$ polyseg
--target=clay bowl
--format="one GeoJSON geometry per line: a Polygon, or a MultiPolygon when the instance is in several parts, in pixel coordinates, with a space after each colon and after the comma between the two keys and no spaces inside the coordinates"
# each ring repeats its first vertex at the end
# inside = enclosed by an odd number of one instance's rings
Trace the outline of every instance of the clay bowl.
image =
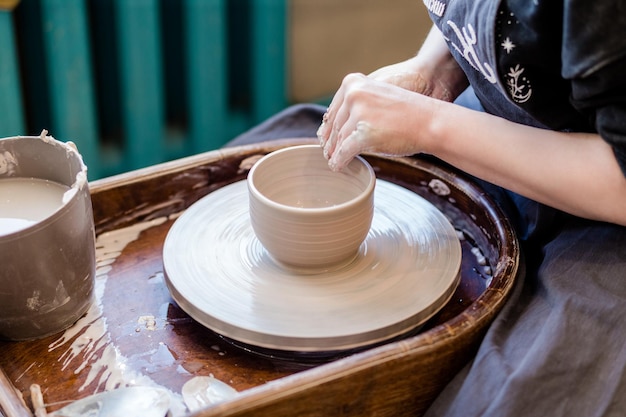
{"type": "Polygon", "coordinates": [[[314,269],[342,265],[352,260],[369,232],[374,210],[374,193],[376,178],[372,168],[362,157],[355,158],[342,172],[332,172],[319,145],[303,145],[284,148],[273,152],[260,159],[250,170],[247,178],[251,223],[256,236],[274,260],[285,267],[314,269]]]}

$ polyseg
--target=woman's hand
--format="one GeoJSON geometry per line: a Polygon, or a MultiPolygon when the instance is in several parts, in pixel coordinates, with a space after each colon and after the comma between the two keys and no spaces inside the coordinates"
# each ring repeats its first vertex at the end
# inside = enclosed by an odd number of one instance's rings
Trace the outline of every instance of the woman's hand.
{"type": "Polygon", "coordinates": [[[438,99],[451,102],[468,87],[468,81],[464,73],[449,51],[447,44],[439,30],[433,25],[417,55],[405,61],[383,67],[368,75],[372,79],[389,83],[405,89],[411,91],[438,99]]]}
{"type": "Polygon", "coordinates": [[[408,60],[381,68],[366,76],[359,74],[351,74],[345,77],[318,129],[318,137],[333,170],[340,170],[348,164],[353,157],[363,152],[372,152],[399,156],[413,154],[424,150],[415,131],[420,128],[420,120],[424,121],[434,103],[425,96],[445,101],[453,101],[468,85],[465,75],[451,55],[439,31],[433,27],[418,55],[408,60]]]}
{"type": "Polygon", "coordinates": [[[376,80],[361,74],[351,74],[345,77],[330,106],[318,131],[318,136],[323,147],[325,156],[329,159],[329,166],[334,170],[342,170],[358,153],[369,152],[399,156],[414,154],[423,150],[419,140],[422,135],[417,134],[421,124],[420,120],[424,120],[436,100],[423,96],[386,82],[376,80]]]}
{"type": "Polygon", "coordinates": [[[457,63],[450,55],[446,46],[442,44],[439,48],[446,48],[437,54],[431,50],[427,51],[423,48],[417,56],[405,61],[383,67],[367,75],[371,79],[388,83],[413,92],[429,96],[438,99],[451,102],[468,87],[468,80],[457,63]]]}

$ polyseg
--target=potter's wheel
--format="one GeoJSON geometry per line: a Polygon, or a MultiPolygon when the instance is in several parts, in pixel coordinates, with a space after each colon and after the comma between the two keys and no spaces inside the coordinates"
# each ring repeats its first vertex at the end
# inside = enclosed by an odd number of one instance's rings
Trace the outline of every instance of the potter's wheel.
{"type": "Polygon", "coordinates": [[[444,215],[428,201],[407,189],[378,179],[375,194],[375,211],[371,229],[356,258],[348,264],[325,271],[288,270],[273,261],[256,238],[249,221],[246,181],[240,181],[217,190],[196,202],[178,218],[168,233],[163,250],[163,258],[166,281],[172,296],[182,309],[199,323],[233,341],[249,346],[282,351],[312,353],[353,349],[385,341],[414,330],[443,307],[452,295],[460,280],[461,248],[456,232],[444,215]]]}

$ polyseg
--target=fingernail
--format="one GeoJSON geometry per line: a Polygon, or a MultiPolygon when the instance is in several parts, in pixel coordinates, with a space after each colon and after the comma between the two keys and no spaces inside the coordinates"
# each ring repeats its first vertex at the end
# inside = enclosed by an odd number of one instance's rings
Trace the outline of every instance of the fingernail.
{"type": "Polygon", "coordinates": [[[336,172],[336,166],[332,160],[328,160],[328,165],[331,171],[336,172]]]}

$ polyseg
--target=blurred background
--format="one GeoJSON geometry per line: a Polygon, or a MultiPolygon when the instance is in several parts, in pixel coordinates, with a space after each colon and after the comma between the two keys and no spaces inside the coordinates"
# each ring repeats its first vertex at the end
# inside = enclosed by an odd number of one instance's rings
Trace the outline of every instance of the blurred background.
{"type": "Polygon", "coordinates": [[[76,143],[88,166],[91,180],[218,148],[229,140],[289,105],[306,102],[328,103],[344,75],[351,72],[368,73],[379,67],[403,60],[415,54],[431,25],[421,0],[0,0],[0,136],[37,135],[45,128],[57,139],[76,143]]]}

